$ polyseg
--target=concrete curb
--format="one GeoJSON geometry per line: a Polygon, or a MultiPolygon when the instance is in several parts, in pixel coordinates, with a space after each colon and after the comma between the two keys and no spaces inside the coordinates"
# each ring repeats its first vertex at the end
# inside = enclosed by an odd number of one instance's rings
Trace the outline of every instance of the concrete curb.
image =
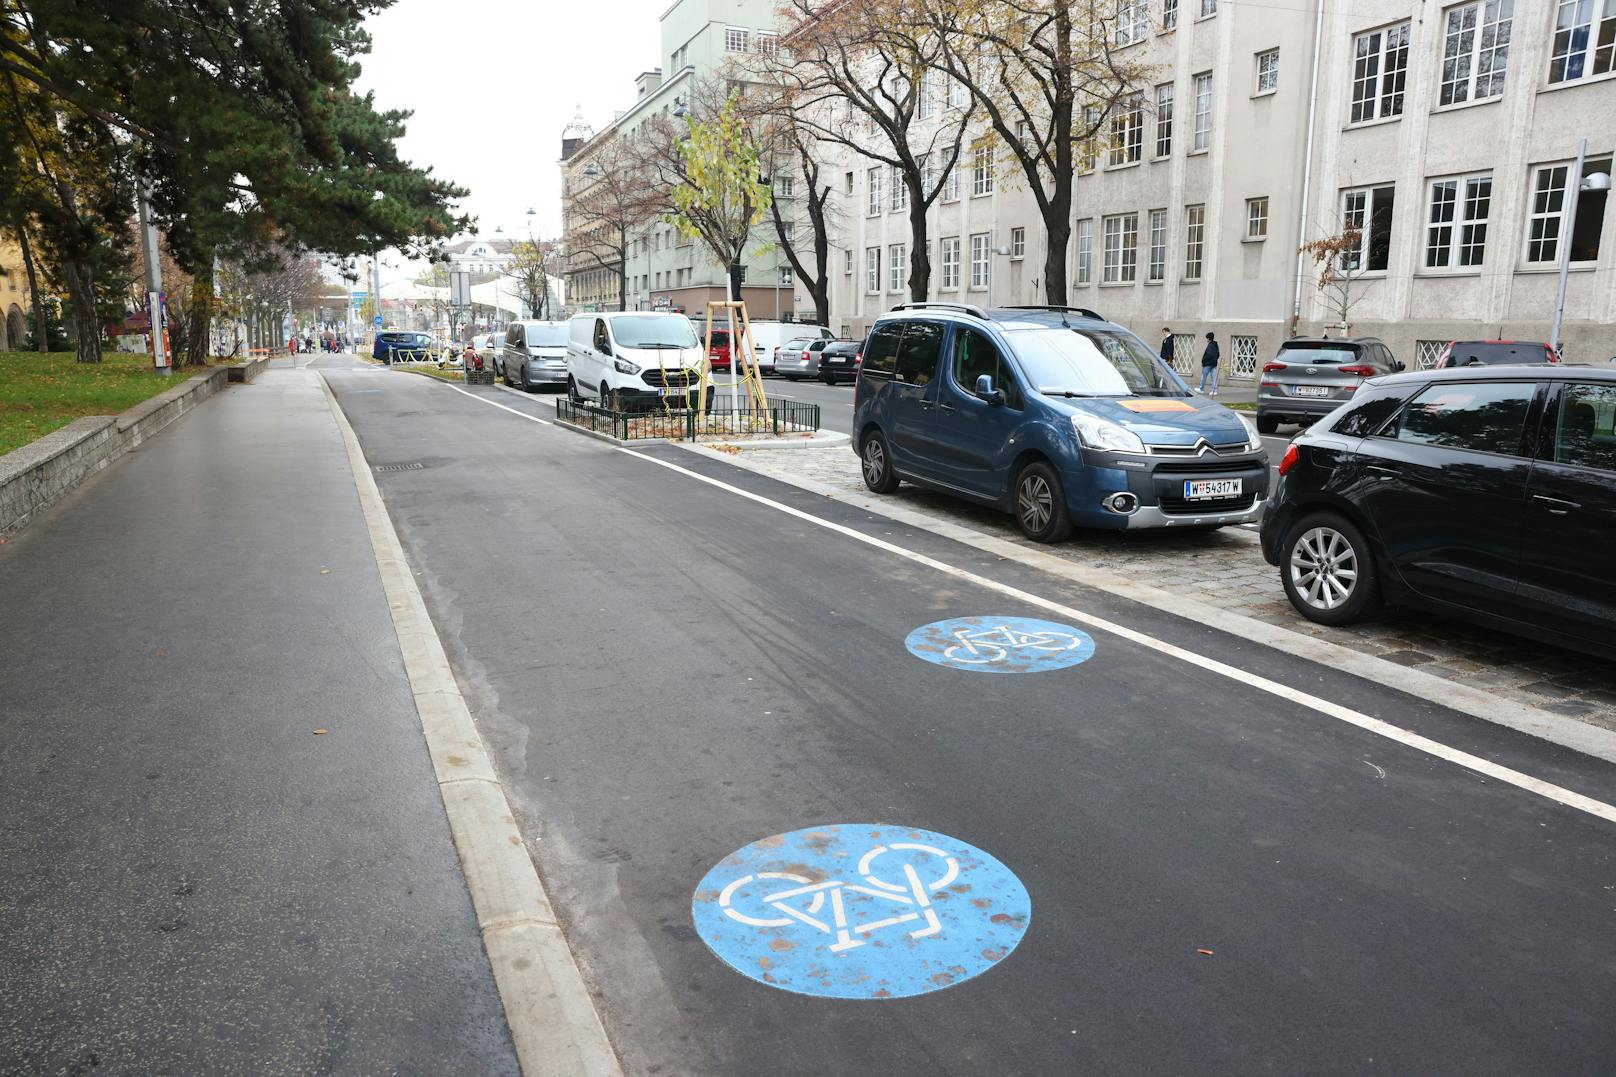
{"type": "Polygon", "coordinates": [[[673,442],[681,449],[734,466],[932,533],[1096,590],[1106,592],[1368,680],[1454,710],[1607,761],[1616,762],[1616,732],[1535,710],[1461,684],[1195,600],[1189,600],[1109,571],[1087,568],[1051,554],[1036,551],[933,514],[891,503],[883,498],[851,496],[839,489],[807,478],[779,476],[735,454],[727,454],[703,445],[673,442]]]}
{"type": "Polygon", "coordinates": [[[622,1072],[580,971],[562,933],[489,756],[467,708],[355,434],[323,376],[320,380],[344,443],[452,835],[523,1073],[529,1077],[621,1077],[622,1072]]]}

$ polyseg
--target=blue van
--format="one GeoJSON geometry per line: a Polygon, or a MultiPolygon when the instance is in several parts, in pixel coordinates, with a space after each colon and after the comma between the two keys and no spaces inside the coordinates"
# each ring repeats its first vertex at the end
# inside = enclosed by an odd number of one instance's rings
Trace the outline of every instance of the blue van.
{"type": "Polygon", "coordinates": [[[1194,392],[1136,335],[1084,308],[1016,307],[987,310],[959,304],[906,302],[877,320],[865,342],[856,391],[853,446],[860,457],[865,484],[876,493],[890,493],[904,480],[1013,512],[1023,533],[1038,542],[1064,539],[1074,526],[1105,529],[1212,528],[1260,520],[1269,489],[1269,463],[1254,425],[1242,416],[1194,392]]]}

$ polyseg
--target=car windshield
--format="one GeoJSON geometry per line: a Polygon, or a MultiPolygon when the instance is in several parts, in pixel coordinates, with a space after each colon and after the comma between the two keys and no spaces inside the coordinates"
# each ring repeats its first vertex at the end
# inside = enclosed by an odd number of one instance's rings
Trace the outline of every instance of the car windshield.
{"type": "Polygon", "coordinates": [[[612,335],[619,346],[630,348],[689,348],[699,346],[692,323],[683,316],[646,314],[612,318],[612,335]]]}
{"type": "Polygon", "coordinates": [[[528,338],[529,346],[536,347],[565,347],[568,340],[568,327],[564,325],[540,325],[532,327],[528,330],[528,338]]]}
{"type": "Polygon", "coordinates": [[[1307,347],[1303,348],[1286,346],[1281,348],[1276,358],[1279,362],[1320,365],[1353,363],[1361,359],[1357,349],[1346,347],[1307,347]]]}
{"type": "Polygon", "coordinates": [[[1129,334],[1101,330],[1072,328],[1025,330],[1008,334],[1028,377],[1040,392],[1053,395],[1104,396],[1187,396],[1187,392],[1153,352],[1129,334]]]}

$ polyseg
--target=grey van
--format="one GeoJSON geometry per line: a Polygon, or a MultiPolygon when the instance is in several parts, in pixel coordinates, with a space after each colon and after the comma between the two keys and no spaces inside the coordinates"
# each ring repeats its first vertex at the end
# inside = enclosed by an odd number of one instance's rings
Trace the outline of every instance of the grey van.
{"type": "Polygon", "coordinates": [[[567,379],[566,361],[568,328],[567,323],[540,321],[520,321],[509,324],[504,341],[495,358],[496,374],[502,376],[506,384],[530,392],[543,385],[564,386],[567,379]]]}

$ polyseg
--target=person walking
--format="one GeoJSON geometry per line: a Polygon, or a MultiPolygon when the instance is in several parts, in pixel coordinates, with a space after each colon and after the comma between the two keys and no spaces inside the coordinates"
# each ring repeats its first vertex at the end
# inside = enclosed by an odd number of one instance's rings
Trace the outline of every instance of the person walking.
{"type": "Polygon", "coordinates": [[[1206,393],[1209,381],[1211,388],[1210,395],[1214,397],[1218,395],[1217,379],[1218,375],[1218,367],[1221,355],[1219,346],[1212,332],[1206,332],[1205,337],[1207,342],[1201,359],[1202,375],[1199,389],[1206,393]]]}
{"type": "Polygon", "coordinates": [[[1175,355],[1174,338],[1171,328],[1164,327],[1162,332],[1164,336],[1160,349],[1160,358],[1171,368],[1173,364],[1175,355]]]}

